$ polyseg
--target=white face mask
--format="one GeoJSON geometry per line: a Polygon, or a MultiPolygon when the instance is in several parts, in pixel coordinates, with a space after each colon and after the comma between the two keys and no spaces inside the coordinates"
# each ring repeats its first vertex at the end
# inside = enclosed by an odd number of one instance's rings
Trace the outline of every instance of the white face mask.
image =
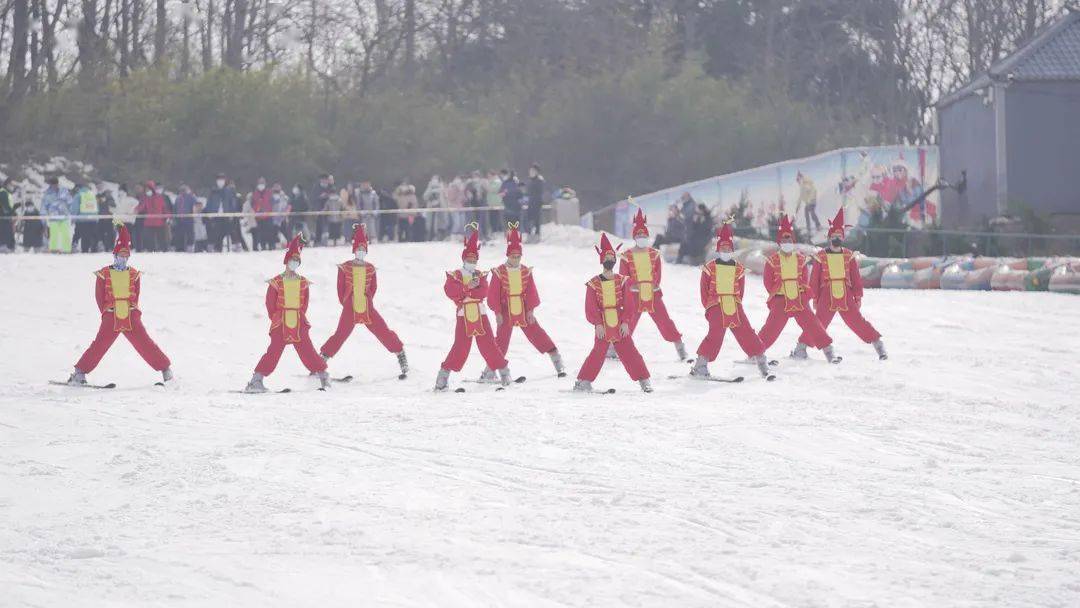
{"type": "Polygon", "coordinates": [[[793,243],[783,243],[779,245],[782,252],[786,253],[790,253],[794,251],[795,247],[793,243]]]}
{"type": "Polygon", "coordinates": [[[257,186],[257,190],[261,191],[265,190],[266,186],[265,184],[258,184],[257,186]]]}
{"type": "Polygon", "coordinates": [[[294,259],[289,261],[286,266],[287,266],[288,270],[294,272],[298,269],[300,265],[300,261],[294,259]]]}
{"type": "Polygon", "coordinates": [[[719,254],[719,258],[723,261],[727,262],[732,260],[734,256],[734,252],[724,251],[720,251],[719,254]]]}
{"type": "Polygon", "coordinates": [[[357,249],[357,250],[354,255],[356,261],[361,262],[363,261],[366,255],[366,251],[362,249],[357,249]]]}
{"type": "Polygon", "coordinates": [[[472,273],[476,268],[476,262],[464,262],[462,267],[465,272],[472,273]]]}
{"type": "Polygon", "coordinates": [[[114,267],[121,270],[126,269],[128,260],[128,258],[119,256],[114,256],[114,267]]]}
{"type": "Polygon", "coordinates": [[[226,182],[223,180],[217,180],[216,183],[217,186],[220,190],[220,188],[224,188],[226,182]]]}
{"type": "Polygon", "coordinates": [[[638,237],[634,239],[635,245],[640,248],[644,248],[649,246],[649,237],[638,237]]]}

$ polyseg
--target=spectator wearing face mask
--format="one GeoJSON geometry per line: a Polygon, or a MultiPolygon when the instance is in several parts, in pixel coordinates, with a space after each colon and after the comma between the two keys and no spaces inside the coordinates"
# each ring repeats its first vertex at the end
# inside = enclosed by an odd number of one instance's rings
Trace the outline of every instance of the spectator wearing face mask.
{"type": "Polygon", "coordinates": [[[53,253],[70,253],[72,244],[71,211],[72,197],[68,190],[59,185],[59,178],[51,175],[46,181],[48,186],[42,196],[41,207],[45,215],[49,217],[47,224],[49,237],[49,251],[53,253]]]}
{"type": "Polygon", "coordinates": [[[174,212],[179,216],[189,216],[175,218],[173,233],[173,245],[176,252],[194,251],[195,233],[195,223],[194,218],[190,216],[195,213],[195,208],[197,200],[190,187],[185,184],[181,184],[179,193],[174,202],[174,212]]]}
{"type": "Polygon", "coordinates": [[[145,250],[153,252],[165,251],[167,247],[166,226],[170,214],[162,190],[153,180],[146,182],[144,196],[136,209],[137,214],[145,216],[143,223],[142,245],[145,250]]]}
{"type": "Polygon", "coordinates": [[[259,177],[255,189],[251,195],[251,206],[255,221],[255,228],[253,234],[253,248],[257,251],[262,249],[269,250],[274,248],[273,244],[276,240],[276,231],[271,214],[274,210],[271,190],[267,190],[267,183],[265,178],[259,177]]]}
{"type": "MultiPolygon", "coordinates": [[[[289,231],[290,235],[294,235],[301,232],[307,240],[312,236],[309,229],[310,223],[310,217],[305,215],[310,209],[308,197],[299,183],[295,183],[291,191],[290,206],[292,214],[289,224],[289,231]]],[[[287,237],[291,240],[291,236],[287,237]]]]}
{"type": "MultiPolygon", "coordinates": [[[[235,203],[235,193],[228,187],[225,173],[219,173],[216,177],[215,183],[207,199],[203,212],[207,214],[213,214],[233,212],[235,203]]],[[[230,232],[231,219],[222,217],[207,218],[208,248],[217,251],[224,251],[224,244],[225,238],[230,232]]]]}

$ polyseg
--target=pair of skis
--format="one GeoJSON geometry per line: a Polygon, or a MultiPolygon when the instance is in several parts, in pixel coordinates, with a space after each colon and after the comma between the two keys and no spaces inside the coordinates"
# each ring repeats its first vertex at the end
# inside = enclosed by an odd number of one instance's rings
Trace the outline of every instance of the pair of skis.
{"type": "MultiPolygon", "coordinates": [[[[117,387],[116,383],[96,384],[90,383],[78,384],[74,384],[62,381],[51,381],[50,379],[49,384],[74,388],[81,388],[103,390],[114,389],[117,387]]],[[[166,386],[164,382],[159,381],[154,383],[154,386],[160,387],[164,387],[166,386]]]]}

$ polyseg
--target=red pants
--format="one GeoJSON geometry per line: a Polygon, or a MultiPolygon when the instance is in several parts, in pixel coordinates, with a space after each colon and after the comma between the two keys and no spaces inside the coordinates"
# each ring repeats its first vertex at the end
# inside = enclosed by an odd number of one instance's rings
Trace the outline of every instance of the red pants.
{"type": "MultiPolygon", "coordinates": [[[[455,372],[461,371],[468,357],[473,341],[473,337],[466,335],[464,318],[459,316],[456,321],[455,336],[454,342],[445,360],[440,366],[444,369],[455,372]]],[[[488,368],[494,370],[498,370],[507,366],[507,362],[502,351],[497,344],[488,319],[485,314],[482,321],[485,333],[475,337],[478,348],[488,368]]]]}
{"type": "Polygon", "coordinates": [[[784,310],[785,302],[783,297],[773,297],[768,301],[769,314],[764,324],[758,334],[764,350],[772,346],[786,325],[789,318],[794,318],[803,331],[804,343],[813,348],[824,348],[833,342],[817,318],[809,308],[794,312],[788,312],[784,310]]]}
{"type": "MultiPolygon", "coordinates": [[[[264,377],[273,373],[287,344],[282,331],[278,329],[270,333],[270,343],[266,352],[259,361],[254,371],[264,377]]],[[[309,329],[305,327],[301,329],[301,341],[297,343],[292,343],[303,365],[312,373],[321,372],[327,370],[327,364],[316,351],[310,338],[309,329]]]]}
{"type": "MultiPolygon", "coordinates": [[[[848,311],[832,311],[823,306],[818,308],[815,315],[823,327],[827,329],[834,316],[838,312],[849,328],[863,341],[868,344],[880,339],[881,335],[862,315],[859,306],[849,305],[848,311]]],[[[804,331],[804,335],[799,340],[805,343],[806,336],[804,331]]]]}
{"type": "Polygon", "coordinates": [[[161,371],[170,367],[170,360],[148,335],[145,328],[141,322],[141,312],[136,310],[132,312],[132,330],[123,332],[114,330],[114,314],[109,312],[102,313],[101,323],[94,340],[76,364],[75,368],[84,373],[89,373],[96,368],[100,361],[120,334],[122,333],[132,345],[136,351],[154,370],[161,371]]]}
{"type": "MultiPolygon", "coordinates": [[[[539,324],[534,321],[521,328],[522,331],[531,344],[536,348],[538,352],[545,354],[556,350],[556,347],[546,332],[539,324]]],[[[509,321],[497,327],[496,340],[497,345],[504,356],[507,351],[514,328],[513,324],[509,321]]]]}
{"type": "Polygon", "coordinates": [[[632,336],[628,336],[612,344],[604,339],[595,339],[593,347],[583,364],[576,379],[591,382],[595,380],[603,366],[609,345],[613,345],[624,367],[631,378],[636,381],[649,378],[650,376],[643,358],[633,342],[632,336]]]}
{"type": "MultiPolygon", "coordinates": [[[[320,352],[327,357],[332,357],[336,355],[352,332],[357,324],[353,322],[354,317],[353,312],[350,308],[343,308],[336,331],[321,347],[320,352]]],[[[371,322],[365,326],[390,353],[400,353],[403,349],[403,345],[396,333],[390,330],[382,317],[373,307],[370,311],[371,322]]]]}
{"type": "MultiPolygon", "coordinates": [[[[664,340],[670,342],[679,342],[682,337],[671,318],[664,303],[661,293],[654,293],[653,300],[654,310],[650,314],[664,340]]],[[[631,335],[633,334],[642,314],[638,307],[637,300],[631,300],[627,309],[625,321],[628,325],[631,335]]]]}
{"type": "MultiPolygon", "coordinates": [[[[726,333],[728,329],[721,324],[723,316],[719,305],[708,308],[705,315],[709,325],[708,333],[701,343],[697,350],[698,355],[704,357],[710,362],[714,361],[719,353],[726,333]]],[[[730,329],[742,349],[747,356],[752,357],[762,354],[764,350],[761,340],[750,325],[741,306],[739,306],[737,314],[739,322],[738,326],[730,329]]]]}

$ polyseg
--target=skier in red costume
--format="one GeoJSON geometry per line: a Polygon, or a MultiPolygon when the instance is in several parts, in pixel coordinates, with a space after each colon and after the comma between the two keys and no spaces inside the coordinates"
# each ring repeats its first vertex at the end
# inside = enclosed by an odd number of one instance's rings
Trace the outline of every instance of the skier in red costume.
{"type": "Polygon", "coordinates": [[[756,363],[762,376],[768,380],[776,378],[770,373],[761,341],[746,317],[742,304],[745,285],[745,267],[734,258],[734,253],[732,222],[728,220],[718,229],[716,247],[719,257],[703,265],[700,281],[700,294],[709,328],[697,351],[697,358],[689,375],[705,379],[710,377],[708,366],[719,354],[726,333],[729,329],[748,358],[756,363]]]}
{"type": "Polygon", "coordinates": [[[627,303],[626,318],[631,334],[635,332],[642,313],[649,313],[660,332],[663,339],[674,344],[679,360],[687,360],[687,353],[681,335],[672,320],[664,303],[660,285],[662,260],[659,251],[650,246],[649,232],[643,211],[639,208],[633,220],[632,236],[635,245],[621,254],[618,273],[629,280],[629,299],[627,303]]]}
{"type": "Polygon", "coordinates": [[[631,379],[637,381],[645,393],[652,392],[649,372],[641,355],[634,343],[628,321],[629,314],[625,306],[632,303],[630,279],[614,272],[617,254],[606,235],[602,233],[600,245],[596,249],[604,270],[586,283],[585,308],[586,319],[594,326],[595,336],[594,346],[581,367],[573,391],[592,392],[592,384],[602,368],[608,347],[613,347],[631,379]]]}
{"type": "Polygon", "coordinates": [[[807,256],[795,250],[794,231],[789,218],[783,214],[780,219],[777,236],[780,250],[767,257],[764,272],[764,283],[768,296],[769,315],[758,334],[766,350],[773,344],[790,318],[794,318],[803,330],[807,345],[822,349],[829,362],[838,363],[841,359],[835,356],[830,337],[809,308],[810,292],[807,268],[807,256]]]}
{"type": "Polygon", "coordinates": [[[284,257],[285,271],[269,280],[265,300],[265,304],[270,321],[270,343],[266,352],[259,361],[244,392],[260,393],[267,392],[262,380],[274,371],[286,346],[292,344],[305,367],[320,379],[320,391],[330,387],[326,362],[315,349],[310,337],[310,325],[305,314],[309,304],[309,281],[296,272],[301,262],[301,251],[305,243],[301,234],[297,234],[290,242],[284,257]]]}
{"type": "MultiPolygon", "coordinates": [[[[834,316],[838,313],[851,330],[864,342],[872,345],[881,360],[887,359],[887,354],[879,333],[861,314],[861,302],[863,294],[863,286],[858,264],[852,251],[842,246],[845,235],[844,212],[842,207],[830,222],[828,233],[830,241],[827,247],[816,254],[809,284],[815,307],[815,315],[824,328],[828,328],[834,316]]],[[[791,355],[795,358],[804,360],[807,356],[807,337],[804,332],[791,355]]]]}
{"type": "Polygon", "coordinates": [[[113,253],[114,263],[96,271],[95,299],[102,318],[96,337],[75,365],[67,384],[84,387],[87,383],[85,375],[93,371],[119,335],[123,334],[139,354],[153,369],[162,373],[163,382],[169,382],[173,377],[169,359],[149,336],[142,322],[139,301],[141,286],[141,274],[134,268],[127,265],[131,252],[131,238],[126,226],[119,224],[113,253]]]}
{"type": "Polygon", "coordinates": [[[377,288],[376,268],[364,259],[370,247],[364,224],[354,224],[353,247],[354,258],[338,265],[337,282],[338,299],[343,306],[336,332],[321,346],[320,353],[326,361],[337,354],[354,329],[356,325],[364,325],[388,351],[396,356],[402,374],[408,373],[408,365],[403,345],[396,333],[389,329],[385,321],[375,308],[374,299],[377,288]]]}
{"type": "Polygon", "coordinates": [[[435,391],[447,391],[450,372],[460,372],[468,357],[474,338],[488,368],[498,371],[500,384],[510,385],[510,371],[503,352],[499,348],[486,313],[485,303],[489,287],[486,273],[476,269],[479,253],[478,231],[474,228],[468,231],[461,257],[463,262],[461,269],[447,272],[443,291],[456,306],[456,322],[454,342],[437,375],[435,391]]]}
{"type": "MultiPolygon", "coordinates": [[[[507,233],[506,262],[490,271],[492,275],[487,294],[487,305],[496,315],[496,342],[504,357],[507,352],[513,330],[519,327],[538,352],[549,355],[558,377],[566,376],[562,358],[551,338],[536,320],[534,313],[540,301],[532,268],[521,264],[523,249],[517,223],[509,223],[507,233]]],[[[494,370],[487,366],[481,377],[481,382],[492,382],[496,379],[494,370]]]]}

